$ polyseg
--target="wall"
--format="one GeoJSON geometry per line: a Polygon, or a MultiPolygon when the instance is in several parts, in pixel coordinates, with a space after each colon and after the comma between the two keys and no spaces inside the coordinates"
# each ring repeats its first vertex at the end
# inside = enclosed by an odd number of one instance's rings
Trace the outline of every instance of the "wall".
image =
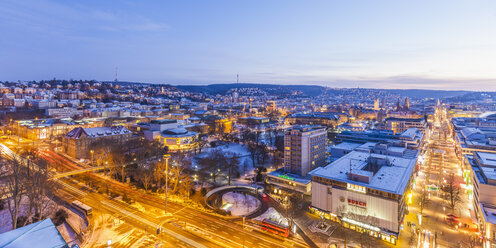
{"type": "Polygon", "coordinates": [[[341,189],[339,188],[333,188],[329,191],[330,186],[324,185],[314,181],[312,183],[312,206],[339,215],[343,212],[353,212],[357,214],[361,214],[371,216],[368,221],[364,220],[356,220],[370,225],[382,228],[394,232],[399,232],[398,210],[399,206],[397,201],[390,200],[375,196],[360,193],[341,189]],[[364,208],[348,204],[348,199],[351,199],[366,203],[366,207],[364,208]]]}

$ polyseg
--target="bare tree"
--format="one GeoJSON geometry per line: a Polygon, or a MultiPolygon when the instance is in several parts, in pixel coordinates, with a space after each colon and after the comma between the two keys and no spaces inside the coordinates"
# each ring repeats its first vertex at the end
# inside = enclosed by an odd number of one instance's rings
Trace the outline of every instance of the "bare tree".
{"type": "Polygon", "coordinates": [[[446,180],[446,184],[442,187],[442,190],[446,193],[446,197],[448,204],[449,208],[453,214],[455,210],[458,205],[461,201],[462,200],[461,195],[461,190],[459,185],[457,184],[456,179],[454,174],[450,174],[447,178],[446,180]]]}
{"type": "Polygon", "coordinates": [[[38,159],[34,161],[36,163],[31,162],[31,166],[27,167],[28,172],[26,176],[25,189],[26,195],[29,201],[29,206],[27,219],[31,219],[34,221],[42,220],[44,216],[47,209],[50,205],[50,201],[47,194],[56,190],[54,181],[50,180],[49,169],[49,165],[47,161],[42,159],[38,159]]]}
{"type": "Polygon", "coordinates": [[[153,178],[153,174],[151,170],[148,168],[139,168],[138,171],[138,179],[142,184],[145,189],[145,191],[148,191],[149,188],[153,178]]]}
{"type": "Polygon", "coordinates": [[[273,154],[273,163],[276,169],[280,168],[283,164],[284,160],[284,156],[283,152],[279,151],[276,150],[273,154]]]}
{"type": "Polygon", "coordinates": [[[173,161],[171,165],[169,165],[169,172],[170,174],[169,183],[172,184],[172,191],[173,193],[177,193],[179,184],[184,180],[189,177],[186,173],[187,169],[191,166],[191,161],[189,157],[184,153],[176,153],[173,157],[173,161]]]}
{"type": "Polygon", "coordinates": [[[2,159],[2,163],[6,168],[7,173],[7,177],[6,195],[10,198],[7,198],[7,203],[9,212],[11,217],[13,230],[17,228],[19,210],[21,203],[22,198],[24,194],[24,176],[25,171],[21,163],[22,163],[15,154],[12,161],[6,161],[2,159]]]}
{"type": "Polygon", "coordinates": [[[287,217],[289,221],[288,222],[291,229],[291,231],[294,224],[294,220],[296,216],[300,213],[303,207],[304,201],[303,196],[300,195],[296,193],[289,193],[284,197],[287,197],[286,213],[286,217],[287,217]]]}
{"type": "Polygon", "coordinates": [[[424,190],[420,193],[418,201],[420,213],[422,216],[424,208],[427,207],[430,203],[429,194],[427,190],[423,189],[424,190]]]}
{"type": "Polygon", "coordinates": [[[258,159],[259,153],[258,144],[254,142],[249,142],[247,146],[247,148],[251,156],[252,161],[254,169],[256,167],[256,163],[258,159]]]}
{"type": "Polygon", "coordinates": [[[198,162],[201,168],[200,170],[202,178],[209,178],[209,175],[213,180],[215,184],[217,177],[219,177],[223,171],[222,165],[225,158],[223,153],[218,149],[214,149],[209,152],[206,156],[199,159],[198,162]]]}
{"type": "Polygon", "coordinates": [[[469,236],[462,241],[462,242],[464,246],[462,247],[473,248],[479,247],[480,243],[480,239],[476,236],[469,236]]]}
{"type": "Polygon", "coordinates": [[[121,182],[124,183],[124,180],[126,176],[125,173],[125,169],[126,165],[130,162],[131,158],[130,157],[129,151],[126,146],[115,146],[111,153],[111,156],[109,160],[110,160],[112,164],[113,165],[109,167],[109,173],[112,177],[113,171],[114,169],[118,169],[120,170],[121,182]]]}
{"type": "Polygon", "coordinates": [[[190,197],[193,186],[193,182],[190,176],[189,175],[185,177],[180,184],[180,190],[183,196],[187,198],[188,200],[190,197]]]}
{"type": "Polygon", "coordinates": [[[226,168],[228,172],[228,184],[231,185],[231,181],[234,174],[235,175],[239,174],[239,161],[240,159],[238,154],[236,153],[227,153],[226,156],[225,160],[224,160],[226,164],[226,168]]]}

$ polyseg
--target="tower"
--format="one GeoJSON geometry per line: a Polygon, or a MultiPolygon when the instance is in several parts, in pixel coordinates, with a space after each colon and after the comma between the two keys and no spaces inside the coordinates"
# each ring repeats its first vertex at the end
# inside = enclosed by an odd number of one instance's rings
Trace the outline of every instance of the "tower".
{"type": "Polygon", "coordinates": [[[410,108],[409,98],[407,97],[406,96],[404,103],[404,108],[405,110],[409,110],[410,108]]]}
{"type": "Polygon", "coordinates": [[[380,108],[379,103],[379,99],[375,98],[377,99],[374,99],[374,108],[372,109],[376,110],[379,110],[380,108]]]}

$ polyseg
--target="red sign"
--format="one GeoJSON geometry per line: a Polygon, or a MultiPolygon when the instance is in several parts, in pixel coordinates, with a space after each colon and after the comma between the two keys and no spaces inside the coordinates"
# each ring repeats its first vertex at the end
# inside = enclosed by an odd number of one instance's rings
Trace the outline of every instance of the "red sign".
{"type": "Polygon", "coordinates": [[[357,207],[362,207],[366,208],[366,202],[356,200],[352,199],[349,199],[348,197],[348,204],[350,205],[359,206],[357,207]]]}

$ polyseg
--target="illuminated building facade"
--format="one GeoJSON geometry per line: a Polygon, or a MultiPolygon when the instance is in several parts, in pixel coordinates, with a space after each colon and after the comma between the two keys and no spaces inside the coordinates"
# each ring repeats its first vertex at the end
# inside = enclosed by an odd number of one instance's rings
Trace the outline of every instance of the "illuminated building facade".
{"type": "Polygon", "coordinates": [[[284,167],[286,172],[304,176],[306,176],[308,172],[317,167],[325,165],[326,157],[327,132],[325,127],[320,126],[296,126],[286,131],[284,138],[284,167]]]}
{"type": "Polygon", "coordinates": [[[405,149],[402,155],[389,153],[387,147],[380,144],[369,151],[353,151],[324,167],[317,168],[311,172],[312,182],[311,196],[312,200],[311,207],[312,211],[328,219],[341,222],[344,227],[376,237],[395,244],[398,238],[410,195],[410,188],[412,184],[418,152],[414,150],[405,149]]]}
{"type": "Polygon", "coordinates": [[[473,191],[470,195],[473,201],[473,206],[469,208],[470,213],[478,220],[473,222],[478,223],[484,241],[483,243],[483,247],[492,247],[496,246],[496,169],[496,154],[483,152],[473,152],[473,156],[465,156],[469,163],[469,170],[464,172],[465,176],[466,183],[466,190],[473,191]]]}
{"type": "Polygon", "coordinates": [[[397,133],[401,133],[411,128],[416,128],[422,131],[424,131],[427,126],[427,123],[423,117],[421,118],[405,118],[389,117],[384,120],[386,129],[391,130],[396,134],[397,133]]]}
{"type": "Polygon", "coordinates": [[[217,115],[209,115],[207,116],[202,118],[202,119],[209,127],[211,133],[219,134],[226,133],[230,133],[232,129],[232,121],[224,117],[217,115]]]}
{"type": "Polygon", "coordinates": [[[284,138],[284,167],[267,175],[267,183],[273,187],[269,189],[280,194],[282,189],[284,191],[296,192],[309,195],[311,187],[311,177],[307,174],[313,169],[325,165],[326,159],[327,135],[326,128],[321,126],[296,126],[286,131],[284,138]]]}
{"type": "Polygon", "coordinates": [[[169,151],[173,152],[180,151],[186,151],[194,149],[198,146],[198,133],[186,130],[185,128],[180,127],[178,128],[169,129],[161,132],[160,141],[163,145],[168,147],[169,151]]]}
{"type": "Polygon", "coordinates": [[[83,128],[81,127],[75,128],[66,134],[63,138],[63,149],[66,154],[77,159],[86,158],[90,158],[90,153],[91,147],[93,143],[105,139],[110,140],[118,144],[124,144],[128,141],[133,138],[133,133],[129,130],[123,126],[113,126],[109,127],[83,128]]]}
{"type": "Polygon", "coordinates": [[[26,120],[16,121],[11,128],[14,134],[18,132],[21,138],[29,139],[34,141],[41,140],[48,140],[56,138],[65,135],[69,131],[77,127],[82,127],[86,128],[93,127],[101,127],[105,122],[101,119],[90,119],[74,120],[70,118],[63,118],[61,119],[42,119],[26,120]]]}

